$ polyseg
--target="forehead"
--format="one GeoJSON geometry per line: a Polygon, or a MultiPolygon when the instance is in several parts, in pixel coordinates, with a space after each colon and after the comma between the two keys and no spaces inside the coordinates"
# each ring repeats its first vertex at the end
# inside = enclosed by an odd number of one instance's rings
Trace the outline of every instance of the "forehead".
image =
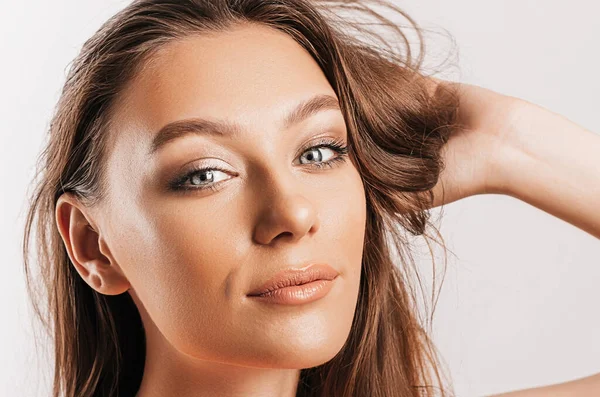
{"type": "Polygon", "coordinates": [[[141,141],[149,145],[153,135],[163,126],[172,121],[196,117],[226,120],[251,128],[269,123],[274,129],[279,126],[273,123],[281,121],[285,111],[298,102],[318,94],[336,95],[318,65],[306,50],[286,34],[270,27],[258,25],[243,25],[224,32],[193,36],[165,45],[153,56],[151,60],[125,88],[117,102],[114,119],[117,132],[116,140],[131,138],[140,146],[141,141]],[[131,133],[124,133],[129,129],[131,133]]]}

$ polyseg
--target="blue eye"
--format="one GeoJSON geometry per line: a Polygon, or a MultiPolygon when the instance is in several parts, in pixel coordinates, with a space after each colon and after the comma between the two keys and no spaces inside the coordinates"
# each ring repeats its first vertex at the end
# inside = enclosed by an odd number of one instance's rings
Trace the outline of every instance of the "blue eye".
{"type": "MultiPolygon", "coordinates": [[[[223,178],[219,180],[214,176],[220,174],[230,174],[228,170],[215,166],[208,167],[197,167],[193,168],[169,183],[169,190],[186,193],[192,191],[206,190],[217,191],[223,181],[230,178],[223,178]]],[[[320,169],[327,168],[331,168],[347,160],[348,147],[342,139],[334,140],[330,138],[325,138],[313,145],[302,151],[303,154],[309,153],[309,156],[302,156],[299,158],[307,158],[307,161],[318,161],[315,163],[310,163],[310,166],[320,169]],[[330,149],[338,155],[327,161],[322,161],[323,156],[321,150],[324,148],[330,149]]]]}

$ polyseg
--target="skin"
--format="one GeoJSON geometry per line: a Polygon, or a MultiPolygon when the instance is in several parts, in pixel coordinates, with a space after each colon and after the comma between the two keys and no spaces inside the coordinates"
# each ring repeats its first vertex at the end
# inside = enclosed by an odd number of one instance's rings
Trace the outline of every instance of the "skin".
{"type": "MultiPolygon", "coordinates": [[[[327,362],[340,351],[349,335],[358,295],[366,218],[366,201],[361,176],[349,158],[327,170],[314,167],[320,153],[325,161],[340,155],[328,148],[300,150],[320,138],[348,140],[342,111],[330,108],[285,129],[282,118],[298,103],[320,93],[337,97],[315,60],[288,35],[263,26],[246,26],[210,36],[195,36],[169,44],[158,52],[149,65],[128,85],[117,102],[108,160],[109,197],[95,208],[87,208],[65,193],[57,204],[56,219],[70,257],[80,275],[93,288],[106,295],[130,293],[140,311],[147,336],[146,367],[138,396],[295,396],[300,370],[327,362]],[[268,305],[245,296],[280,269],[325,261],[340,273],[327,297],[299,306],[268,305]],[[167,123],[192,117],[236,122],[244,129],[237,136],[189,135],[171,141],[149,156],[153,136],[167,123]],[[217,191],[191,191],[185,195],[167,189],[167,184],[196,165],[224,168],[227,172],[212,170],[217,191]]],[[[194,187],[190,178],[184,184],[194,187]]]]}
{"type": "MultiPolygon", "coordinates": [[[[85,208],[69,195],[63,195],[57,204],[56,221],[76,271],[96,290],[106,294],[131,293],[141,313],[148,337],[148,355],[140,396],[176,395],[185,396],[223,395],[294,396],[300,368],[322,364],[338,352],[349,333],[358,291],[365,221],[365,199],[360,177],[351,162],[330,170],[306,171],[307,165],[291,165],[300,146],[314,137],[316,124],[339,125],[327,131],[347,137],[342,114],[329,110],[284,132],[280,123],[284,110],[316,93],[334,93],[317,65],[291,38],[262,27],[249,27],[216,36],[190,39],[167,46],[125,91],[120,104],[109,164],[110,198],[97,208],[85,208]],[[285,264],[315,260],[327,261],[341,273],[339,282],[327,297],[306,308],[272,308],[248,303],[243,294],[285,264]],[[245,127],[244,134],[235,139],[188,137],[172,143],[153,158],[144,157],[154,134],[164,123],[193,116],[234,120],[245,127]],[[177,196],[161,188],[172,172],[187,163],[210,157],[237,175],[216,192],[177,196]]],[[[446,167],[434,189],[434,207],[479,194],[493,193],[513,196],[600,238],[600,214],[597,210],[600,185],[600,137],[560,115],[526,101],[472,85],[461,84],[459,121],[466,128],[451,137],[443,152],[446,167]]],[[[591,397],[600,394],[600,373],[559,384],[511,392],[497,397],[591,397]]],[[[442,80],[430,79],[432,92],[442,80]]]]}
{"type": "MultiPolygon", "coordinates": [[[[600,137],[563,116],[528,101],[496,92],[476,85],[459,83],[460,104],[457,120],[466,128],[452,136],[443,150],[444,161],[447,166],[433,190],[435,198],[434,207],[474,195],[491,193],[508,195],[525,202],[571,224],[600,239],[600,213],[598,209],[600,191],[600,137]]],[[[458,84],[431,78],[433,92],[439,84],[458,84]]]]}

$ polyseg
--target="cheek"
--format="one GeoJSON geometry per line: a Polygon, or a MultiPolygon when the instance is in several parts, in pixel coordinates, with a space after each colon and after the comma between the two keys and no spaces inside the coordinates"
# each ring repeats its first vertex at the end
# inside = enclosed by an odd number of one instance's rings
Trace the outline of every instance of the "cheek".
{"type": "Polygon", "coordinates": [[[335,241],[331,241],[332,246],[339,247],[338,252],[346,258],[349,263],[345,270],[351,273],[351,279],[357,279],[360,274],[364,243],[366,220],[366,200],[364,186],[358,172],[353,167],[353,173],[349,174],[343,185],[340,186],[338,197],[332,199],[327,211],[330,215],[330,221],[333,225],[329,229],[337,234],[335,236],[335,241]]]}
{"type": "Polygon", "coordinates": [[[340,249],[348,261],[347,265],[345,269],[346,275],[346,289],[344,293],[345,297],[346,303],[340,305],[345,317],[345,325],[349,334],[357,303],[361,278],[366,222],[366,199],[363,182],[358,172],[355,168],[355,173],[348,184],[347,197],[344,216],[344,220],[340,226],[343,231],[342,237],[339,243],[340,249]]]}
{"type": "Polygon", "coordinates": [[[171,343],[182,349],[190,350],[191,336],[195,339],[194,347],[211,345],[210,338],[203,328],[208,324],[223,324],[228,311],[224,308],[227,291],[236,290],[230,283],[236,278],[230,276],[233,270],[227,265],[239,262],[232,258],[233,252],[229,247],[236,244],[224,244],[223,236],[227,236],[227,241],[235,237],[232,231],[236,228],[225,220],[230,217],[210,215],[198,204],[183,205],[180,201],[176,206],[162,202],[137,213],[135,224],[128,229],[126,240],[123,244],[123,256],[126,260],[130,281],[149,316],[159,329],[171,343]]]}
{"type": "MultiPolygon", "coordinates": [[[[322,348],[330,353],[336,354],[338,349],[344,344],[350,332],[355,313],[359,290],[362,266],[366,220],[366,200],[363,182],[358,172],[354,169],[337,186],[337,192],[325,201],[322,211],[323,227],[321,231],[322,235],[317,238],[321,255],[328,259],[340,269],[342,278],[339,284],[340,288],[337,295],[332,296],[331,304],[327,308],[325,325],[321,331],[321,335],[329,335],[323,339],[329,342],[322,348]]],[[[305,335],[301,336],[312,344],[318,345],[315,341],[305,335]]]]}

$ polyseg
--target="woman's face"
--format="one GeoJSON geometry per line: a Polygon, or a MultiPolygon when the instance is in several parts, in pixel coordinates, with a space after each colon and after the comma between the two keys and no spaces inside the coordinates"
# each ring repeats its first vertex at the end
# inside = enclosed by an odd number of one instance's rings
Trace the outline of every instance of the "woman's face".
{"type": "Polygon", "coordinates": [[[318,95],[337,96],[314,59],[288,35],[266,27],[253,25],[210,36],[191,37],[163,47],[122,93],[117,105],[108,158],[109,196],[97,221],[110,252],[131,285],[130,291],[141,312],[150,344],[155,333],[176,350],[204,360],[258,367],[309,368],[330,360],[341,348],[349,335],[358,295],[365,228],[366,204],[363,185],[358,171],[347,157],[321,169],[316,166],[341,156],[332,149],[316,145],[341,140],[347,144],[347,128],[341,111],[329,105],[323,108],[313,106],[295,114],[296,121],[286,126],[285,119],[296,106],[318,95]],[[294,306],[266,303],[245,295],[282,269],[323,261],[340,273],[328,294],[319,300],[294,306]],[[184,130],[172,127],[167,139],[159,138],[160,145],[154,146],[159,131],[168,124],[193,118],[209,120],[201,130],[199,123],[184,130]],[[210,133],[212,123],[231,125],[222,134],[210,133]],[[187,177],[190,170],[210,168],[187,177]]]}

